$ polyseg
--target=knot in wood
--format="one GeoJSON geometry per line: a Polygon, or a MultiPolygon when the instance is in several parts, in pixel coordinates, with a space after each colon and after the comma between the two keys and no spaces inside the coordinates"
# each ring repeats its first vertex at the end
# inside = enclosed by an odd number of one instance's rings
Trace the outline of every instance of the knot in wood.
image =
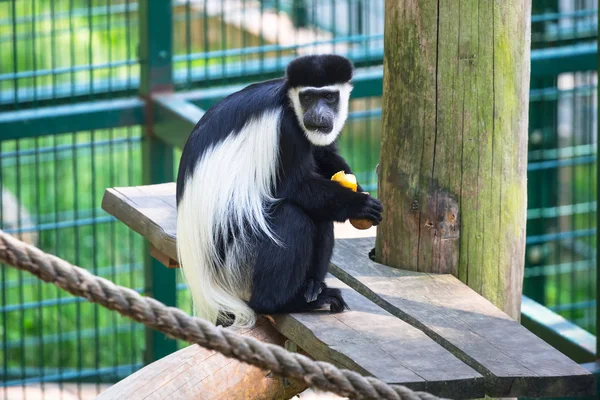
{"type": "Polygon", "coordinates": [[[433,237],[439,238],[443,240],[454,240],[460,238],[460,225],[459,208],[458,203],[453,195],[446,190],[436,187],[433,191],[429,198],[427,214],[428,217],[423,226],[428,229],[433,237]]]}

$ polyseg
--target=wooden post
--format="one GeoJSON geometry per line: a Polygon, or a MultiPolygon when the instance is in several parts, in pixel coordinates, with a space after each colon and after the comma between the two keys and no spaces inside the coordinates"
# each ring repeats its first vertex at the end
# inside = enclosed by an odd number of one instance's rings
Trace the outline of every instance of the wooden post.
{"type": "Polygon", "coordinates": [[[383,113],[383,133],[379,180],[379,196],[385,207],[384,220],[377,231],[376,256],[380,263],[400,268],[428,272],[453,274],[514,318],[519,319],[524,259],[526,216],[526,185],[530,28],[531,0],[459,0],[417,0],[406,2],[386,0],[383,113]]]}

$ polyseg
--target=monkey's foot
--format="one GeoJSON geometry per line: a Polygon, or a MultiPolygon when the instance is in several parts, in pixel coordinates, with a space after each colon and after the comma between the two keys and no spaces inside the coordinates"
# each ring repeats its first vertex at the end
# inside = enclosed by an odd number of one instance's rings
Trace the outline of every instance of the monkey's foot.
{"type": "Polygon", "coordinates": [[[350,309],[346,302],[344,300],[341,293],[340,289],[336,288],[325,288],[321,294],[318,297],[316,301],[319,307],[329,305],[331,313],[337,313],[341,312],[345,309],[350,309]]]}
{"type": "Polygon", "coordinates": [[[371,259],[369,260],[375,261],[375,257],[376,251],[375,247],[373,248],[369,251],[368,256],[371,259]]]}
{"type": "Polygon", "coordinates": [[[319,282],[311,278],[308,282],[306,291],[305,292],[305,299],[307,303],[310,303],[317,300],[318,297],[321,293],[324,287],[324,283],[323,282],[319,282]]]}

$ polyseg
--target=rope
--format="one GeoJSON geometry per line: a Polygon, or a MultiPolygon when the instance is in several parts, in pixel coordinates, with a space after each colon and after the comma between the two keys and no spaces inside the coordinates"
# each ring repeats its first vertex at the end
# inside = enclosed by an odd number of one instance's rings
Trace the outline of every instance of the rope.
{"type": "Polygon", "coordinates": [[[45,282],[52,283],[70,293],[106,307],[147,326],[162,332],[172,338],[184,340],[221,353],[227,356],[267,370],[284,377],[300,380],[310,386],[346,397],[362,399],[417,400],[437,400],[437,397],[425,392],[416,392],[399,385],[389,385],[376,378],[363,376],[353,371],[338,368],[329,363],[314,360],[297,353],[292,353],[279,346],[261,342],[253,338],[239,335],[231,330],[216,326],[206,321],[188,315],[178,308],[169,307],[151,298],[142,296],[135,291],[115,284],[103,278],[94,275],[83,269],[25,243],[0,230],[0,261],[21,270],[29,272],[45,282]]]}

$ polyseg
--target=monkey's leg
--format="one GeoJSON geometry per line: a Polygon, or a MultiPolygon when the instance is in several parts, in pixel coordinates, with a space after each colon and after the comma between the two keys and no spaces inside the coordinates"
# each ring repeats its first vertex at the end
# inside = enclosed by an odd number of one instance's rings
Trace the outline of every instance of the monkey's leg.
{"type": "Polygon", "coordinates": [[[315,224],[315,234],[313,244],[313,255],[311,264],[309,268],[307,286],[305,293],[305,299],[308,303],[315,301],[323,289],[322,284],[327,273],[333,250],[334,244],[334,227],[332,222],[319,222],[315,224]]]}
{"type": "Polygon", "coordinates": [[[315,301],[308,303],[305,298],[305,293],[307,285],[307,278],[313,257],[315,234],[317,228],[311,218],[295,205],[283,202],[279,205],[273,214],[273,224],[274,232],[284,243],[283,247],[269,240],[264,240],[259,246],[256,262],[253,273],[253,286],[249,306],[259,314],[270,314],[286,312],[300,312],[312,310],[328,305],[333,312],[342,311],[346,305],[338,289],[327,288],[321,281],[322,290],[315,301]]]}
{"type": "Polygon", "coordinates": [[[272,216],[272,226],[275,234],[284,245],[279,245],[268,238],[264,239],[259,243],[253,273],[252,293],[248,305],[258,313],[273,313],[279,310],[299,293],[303,291],[311,259],[315,226],[311,219],[298,207],[286,202],[281,202],[276,208],[272,216]]]}

